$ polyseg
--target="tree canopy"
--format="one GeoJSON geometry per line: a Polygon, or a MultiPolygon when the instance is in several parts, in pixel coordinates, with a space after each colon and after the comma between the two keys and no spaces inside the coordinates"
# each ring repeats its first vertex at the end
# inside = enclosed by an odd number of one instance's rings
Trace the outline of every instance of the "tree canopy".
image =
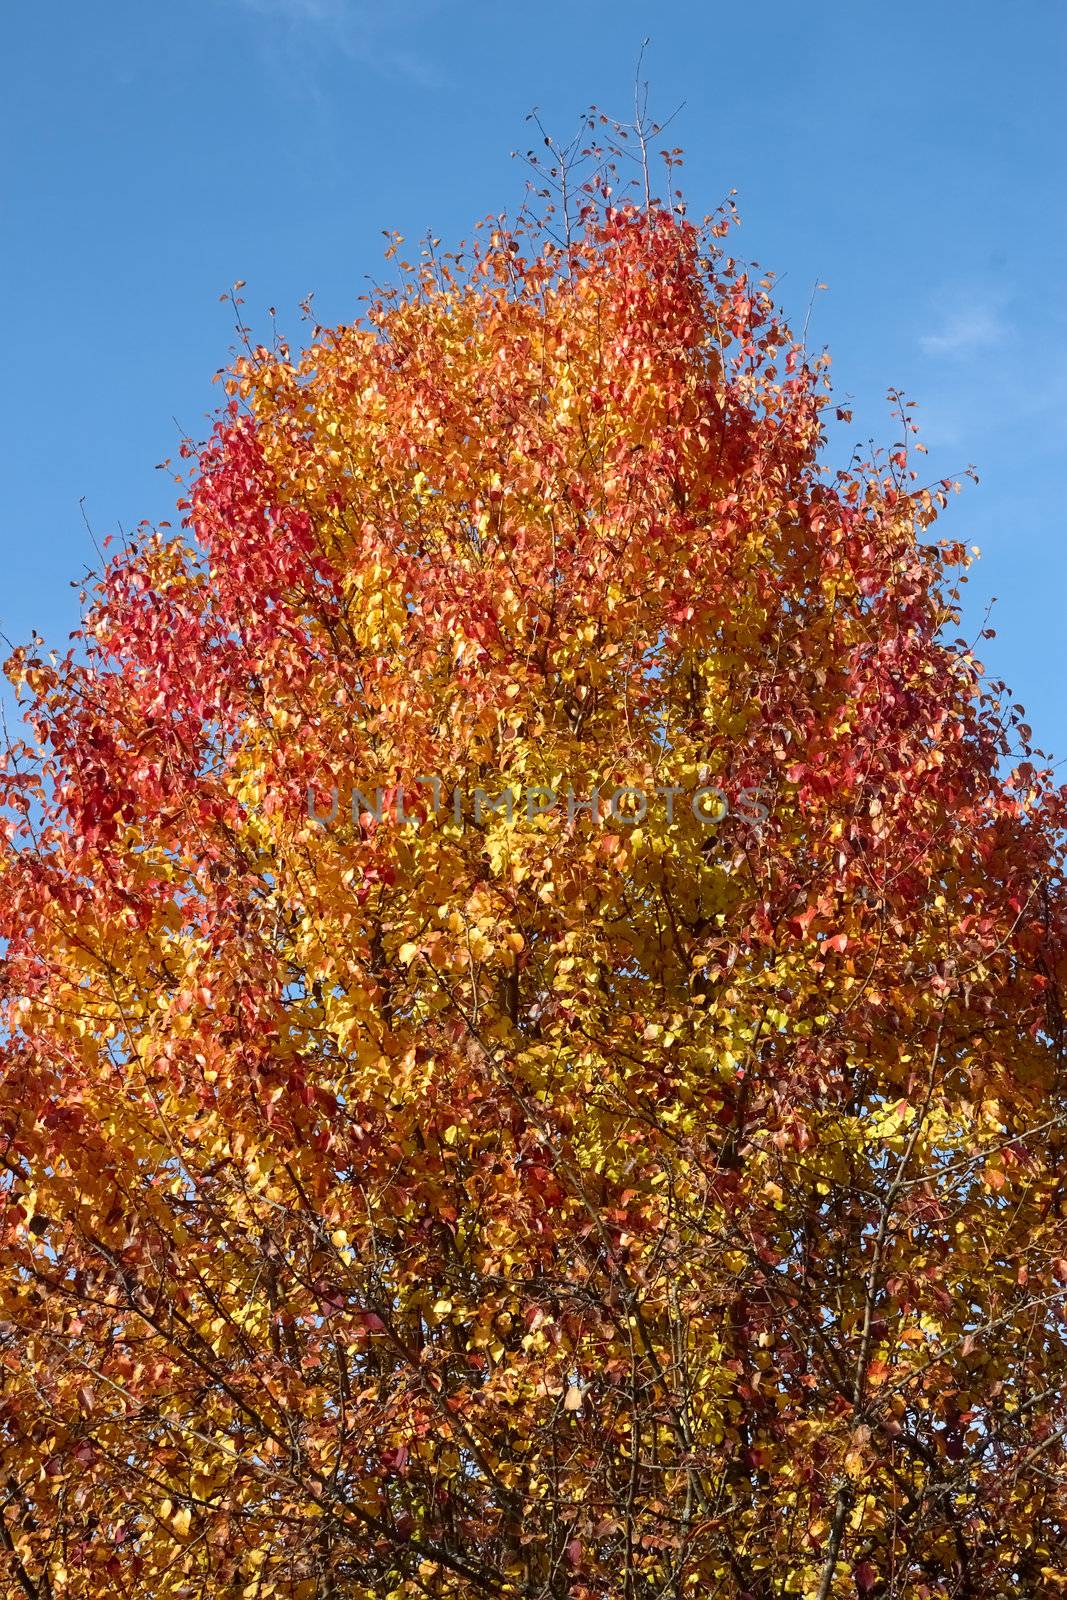
{"type": "Polygon", "coordinates": [[[560,214],[487,224],[464,255],[428,249],[350,325],[315,329],[305,350],[247,340],[212,437],[187,455],[180,528],[142,529],[93,579],[80,637],[67,655],[18,648],[7,665],[29,717],[2,764],[0,1126],[0,1570],[3,1594],[40,1600],[268,1596],[286,1600],[650,1600],[1053,1595],[1067,1588],[1063,798],[1015,708],[958,634],[965,548],[931,528],[952,484],[923,485],[909,408],[892,449],[836,471],[826,464],[829,373],[775,313],[771,286],[730,258],[728,220],[592,192],[564,236],[560,214]]]}

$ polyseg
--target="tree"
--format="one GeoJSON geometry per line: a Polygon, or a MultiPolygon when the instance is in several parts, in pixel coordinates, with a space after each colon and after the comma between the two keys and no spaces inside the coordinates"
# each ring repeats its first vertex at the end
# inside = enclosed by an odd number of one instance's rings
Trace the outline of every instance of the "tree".
{"type": "Polygon", "coordinates": [[[1063,795],[957,628],[965,548],[928,532],[952,484],[919,485],[911,414],[893,451],[834,474],[824,464],[829,377],[776,316],[769,288],[725,255],[726,217],[695,226],[678,205],[613,200],[599,179],[562,214],[491,224],[467,256],[425,253],[351,325],[316,331],[304,352],[247,343],[212,438],[190,457],[181,531],[144,529],[94,580],[77,648],[64,656],[16,649],[8,666],[31,725],[4,760],[0,1298],[3,1594],[49,1600],[131,1597],[620,1597],[1039,1596],[1066,1588],[1063,795]]]}

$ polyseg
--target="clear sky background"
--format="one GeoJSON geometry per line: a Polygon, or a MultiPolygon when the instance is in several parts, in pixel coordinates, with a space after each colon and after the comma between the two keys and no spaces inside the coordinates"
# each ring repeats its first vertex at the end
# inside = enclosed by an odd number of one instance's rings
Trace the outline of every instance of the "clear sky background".
{"type": "Polygon", "coordinates": [[[459,242],[476,219],[519,202],[526,174],[509,152],[533,142],[523,116],[535,104],[551,130],[566,136],[590,101],[626,117],[641,38],[655,115],[687,103],[669,132],[689,156],[683,175],[692,213],[710,211],[735,186],[744,223],[735,247],[780,276],[784,305],[801,323],[818,281],[808,341],[832,349],[838,389],[854,401],[856,438],[895,439],[884,392],[895,384],[917,401],[932,478],[976,464],[982,479],[957,501],[945,530],[983,547],[968,593],[974,632],[992,595],[997,636],[982,656],[1027,705],[1040,744],[1067,758],[1067,496],[1067,152],[1062,95],[1067,77],[1067,7],[1062,0],[915,0],[764,0],[764,4],[614,0],[394,0],[374,6],[351,0],[42,0],[9,6],[3,25],[1,280],[6,364],[0,395],[0,627],[19,642],[35,627],[59,644],[78,619],[74,580],[94,558],[78,506],[82,497],[97,536],[172,511],[174,488],[154,464],[174,453],[181,431],[202,437],[220,393],[211,380],[233,341],[232,315],[217,296],[237,278],[247,279],[246,316],[265,335],[269,305],[292,334],[309,291],[323,323],[355,316],[368,274],[384,276],[381,229],[459,242]]]}

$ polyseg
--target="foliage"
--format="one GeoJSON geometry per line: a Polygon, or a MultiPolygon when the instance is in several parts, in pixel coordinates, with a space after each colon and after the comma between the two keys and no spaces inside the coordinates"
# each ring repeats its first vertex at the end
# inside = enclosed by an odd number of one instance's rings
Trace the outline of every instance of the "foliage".
{"type": "Polygon", "coordinates": [[[1064,800],[966,642],[953,639],[965,549],[927,533],[951,484],[918,485],[908,410],[899,447],[835,475],[823,466],[829,379],[776,316],[769,290],[726,255],[724,219],[695,226],[678,206],[620,203],[593,188],[565,238],[558,215],[490,225],[466,256],[423,255],[351,325],[317,330],[305,352],[249,344],[228,373],[229,401],[209,442],[192,456],[181,530],[143,530],[94,583],[80,644],[63,658],[18,649],[7,670],[28,700],[29,733],[4,762],[0,1268],[3,1593],[47,1600],[125,1596],[388,1597],[1039,1596],[1066,1588],[1064,1452],[1064,800]],[[679,792],[636,817],[471,809],[471,795],[532,787],[679,792]],[[714,784],[731,804],[716,828],[694,817],[687,796],[714,784]],[[346,801],[383,787],[382,820],[346,801]]]}

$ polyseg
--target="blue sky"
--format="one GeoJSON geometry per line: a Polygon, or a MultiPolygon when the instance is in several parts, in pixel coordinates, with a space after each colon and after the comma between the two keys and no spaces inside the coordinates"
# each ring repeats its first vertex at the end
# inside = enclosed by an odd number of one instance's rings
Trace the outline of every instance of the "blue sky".
{"type": "Polygon", "coordinates": [[[523,115],[536,104],[549,128],[566,135],[590,101],[626,116],[640,39],[652,35],[644,65],[657,115],[686,103],[670,133],[688,152],[683,177],[693,213],[709,211],[735,186],[744,222],[737,248],[780,276],[782,301],[801,323],[818,281],[808,339],[831,348],[839,391],[852,397],[857,438],[895,439],[884,392],[895,384],[917,401],[932,477],[977,465],[982,480],[956,503],[945,530],[984,549],[969,588],[969,621],[975,630],[992,595],[997,634],[982,656],[1027,705],[1039,743],[1066,758],[1067,432],[1067,147],[1060,104],[1067,60],[1067,9],[1060,0],[910,0],[890,6],[846,0],[768,0],[763,4],[545,0],[535,7],[475,0],[399,0],[387,6],[344,0],[187,0],[180,6],[125,0],[43,2],[10,8],[5,21],[1,283],[5,313],[0,627],[19,642],[35,627],[59,643],[77,620],[74,580],[94,556],[78,507],[82,497],[97,536],[171,511],[174,490],[155,464],[174,452],[180,432],[205,433],[233,328],[219,292],[244,277],[248,320],[265,332],[268,305],[296,332],[298,303],[311,291],[321,321],[354,316],[368,275],[383,274],[381,229],[458,241],[478,218],[517,203],[525,176],[509,152],[531,142],[523,115]]]}

